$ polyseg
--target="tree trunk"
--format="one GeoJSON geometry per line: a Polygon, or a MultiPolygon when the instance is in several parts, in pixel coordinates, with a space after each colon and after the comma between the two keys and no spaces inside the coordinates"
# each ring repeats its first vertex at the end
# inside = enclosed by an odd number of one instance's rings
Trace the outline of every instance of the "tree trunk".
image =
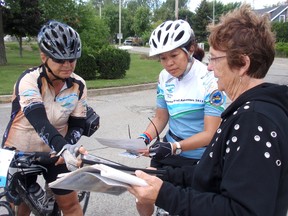
{"type": "Polygon", "coordinates": [[[23,45],[22,40],[22,36],[20,36],[19,39],[19,50],[20,58],[24,57],[23,56],[23,51],[22,53],[23,49],[22,43],[23,45]]]}
{"type": "Polygon", "coordinates": [[[2,11],[2,7],[0,4],[0,65],[4,65],[7,64],[6,52],[5,50],[4,37],[3,26],[2,11]]]}

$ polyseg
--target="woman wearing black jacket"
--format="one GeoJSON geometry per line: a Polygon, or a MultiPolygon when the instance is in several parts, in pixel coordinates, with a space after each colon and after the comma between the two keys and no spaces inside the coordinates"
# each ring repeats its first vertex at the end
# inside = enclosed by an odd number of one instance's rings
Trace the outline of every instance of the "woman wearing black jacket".
{"type": "Polygon", "coordinates": [[[222,121],[210,144],[207,148],[199,163],[193,167],[185,167],[177,169],[167,169],[167,174],[162,179],[148,175],[140,171],[136,171],[136,175],[147,182],[149,186],[143,187],[132,186],[129,190],[137,199],[137,207],[140,215],[152,215],[154,204],[164,209],[173,215],[207,215],[224,216],[239,215],[286,216],[288,204],[288,87],[264,82],[264,78],[273,62],[275,54],[275,37],[271,31],[270,22],[268,17],[256,15],[248,5],[243,6],[221,18],[220,23],[209,27],[210,33],[209,39],[210,47],[210,54],[208,67],[218,79],[218,88],[226,93],[233,103],[222,114],[222,121]]]}

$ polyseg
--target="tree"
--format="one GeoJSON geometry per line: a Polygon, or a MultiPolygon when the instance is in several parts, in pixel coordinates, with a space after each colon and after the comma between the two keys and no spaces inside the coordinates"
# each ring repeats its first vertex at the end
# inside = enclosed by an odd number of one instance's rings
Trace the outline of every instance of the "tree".
{"type": "Polygon", "coordinates": [[[7,60],[6,56],[4,40],[3,24],[2,15],[2,10],[4,6],[4,2],[2,1],[0,1],[0,65],[4,65],[7,64],[7,60]]]}
{"type": "Polygon", "coordinates": [[[132,28],[134,29],[136,37],[137,36],[141,36],[145,31],[150,30],[150,21],[149,16],[150,18],[150,12],[148,7],[139,7],[136,11],[134,16],[132,28]]]}
{"type": "Polygon", "coordinates": [[[119,33],[119,15],[118,8],[116,5],[112,4],[108,4],[103,7],[102,19],[103,18],[107,24],[109,28],[109,32],[112,39],[113,38],[119,33]]]}
{"type": "Polygon", "coordinates": [[[6,0],[6,7],[3,14],[3,21],[4,31],[6,34],[13,35],[18,39],[19,45],[19,54],[22,58],[22,38],[27,37],[36,36],[43,22],[42,12],[39,4],[39,0],[6,0]]]}
{"type": "Polygon", "coordinates": [[[100,17],[96,15],[96,12],[89,2],[88,4],[79,4],[77,7],[76,13],[78,14],[77,20],[77,30],[80,35],[83,46],[84,47],[88,47],[93,50],[99,50],[100,48],[109,44],[109,31],[108,26],[103,19],[100,19],[100,17]]]}
{"type": "Polygon", "coordinates": [[[179,12],[178,18],[184,20],[186,20],[192,27],[193,21],[193,19],[195,15],[194,13],[187,9],[180,9],[179,12]]]}
{"type": "Polygon", "coordinates": [[[208,35],[207,30],[206,28],[210,21],[210,18],[207,17],[211,14],[212,14],[212,9],[209,5],[206,0],[203,0],[200,4],[198,8],[196,10],[196,15],[194,18],[192,26],[196,27],[194,28],[193,28],[196,38],[197,41],[200,42],[207,41],[207,37],[208,35]]]}

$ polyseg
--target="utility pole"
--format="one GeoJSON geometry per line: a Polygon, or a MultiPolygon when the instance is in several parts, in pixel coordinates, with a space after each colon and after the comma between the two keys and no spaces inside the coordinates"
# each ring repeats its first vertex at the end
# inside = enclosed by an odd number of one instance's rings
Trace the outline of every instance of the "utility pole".
{"type": "Polygon", "coordinates": [[[178,13],[179,5],[179,1],[177,0],[175,0],[175,20],[178,20],[178,13]]]}
{"type": "Polygon", "coordinates": [[[213,16],[212,23],[214,26],[215,22],[215,0],[213,0],[213,16]]]}
{"type": "Polygon", "coordinates": [[[122,35],[121,30],[121,0],[119,0],[119,36],[118,34],[119,42],[119,47],[121,44],[122,35]]]}

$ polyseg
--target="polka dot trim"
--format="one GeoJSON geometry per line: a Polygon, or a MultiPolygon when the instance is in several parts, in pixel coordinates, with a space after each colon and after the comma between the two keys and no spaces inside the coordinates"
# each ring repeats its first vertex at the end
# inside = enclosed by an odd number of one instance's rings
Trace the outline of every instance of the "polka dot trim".
{"type": "Polygon", "coordinates": [[[269,152],[265,152],[264,155],[266,158],[270,158],[270,153],[269,152]]]}
{"type": "Polygon", "coordinates": [[[281,166],[281,161],[280,160],[276,160],[276,164],[277,166],[281,166]]]}
{"type": "Polygon", "coordinates": [[[258,131],[261,132],[263,131],[263,128],[260,126],[258,126],[258,131]]]}
{"type": "Polygon", "coordinates": [[[260,140],[260,136],[259,135],[255,135],[254,138],[255,141],[259,142],[260,140]]]}
{"type": "Polygon", "coordinates": [[[226,149],[226,153],[229,153],[230,152],[230,148],[228,146],[226,149]]]}
{"type": "Polygon", "coordinates": [[[272,137],[275,138],[277,137],[277,133],[274,131],[272,131],[271,134],[272,137]]]}
{"type": "Polygon", "coordinates": [[[236,124],[234,127],[235,130],[239,130],[240,126],[239,124],[236,124]]]}

